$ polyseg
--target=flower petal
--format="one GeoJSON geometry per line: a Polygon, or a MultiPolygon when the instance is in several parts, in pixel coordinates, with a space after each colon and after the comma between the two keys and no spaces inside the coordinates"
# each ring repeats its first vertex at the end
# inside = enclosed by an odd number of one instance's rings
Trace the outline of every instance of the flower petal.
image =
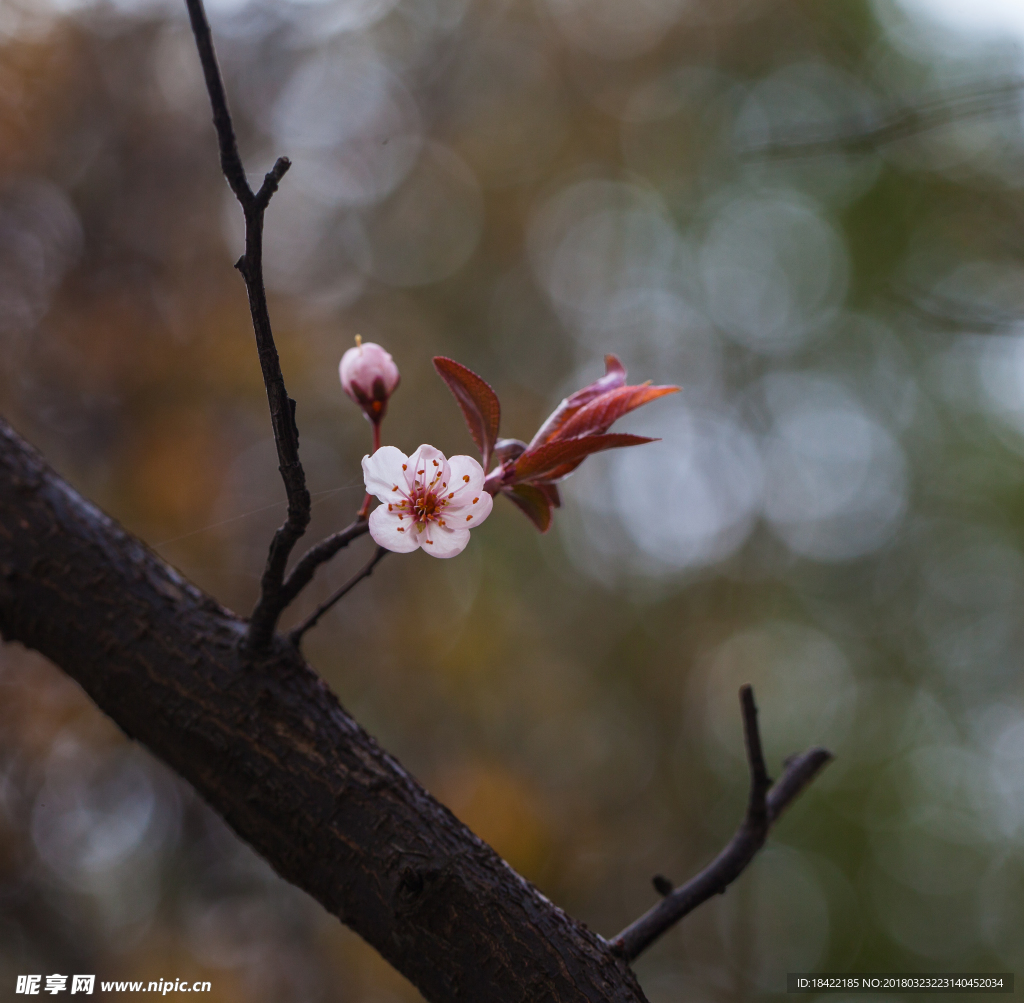
{"type": "Polygon", "coordinates": [[[392,501],[405,496],[408,492],[411,481],[406,468],[412,468],[408,458],[396,446],[381,446],[371,455],[363,456],[362,463],[366,491],[383,502],[392,501]],[[395,492],[394,487],[398,487],[399,491],[395,492]]]}
{"type": "Polygon", "coordinates": [[[440,494],[443,484],[448,484],[451,478],[449,465],[443,453],[435,447],[428,444],[423,444],[409,457],[410,486],[433,487],[440,494]]]}
{"type": "Polygon", "coordinates": [[[475,528],[490,515],[493,507],[493,498],[489,493],[482,491],[477,495],[464,491],[461,497],[457,496],[447,506],[444,513],[445,521],[451,525],[471,529],[475,528]]]}
{"type": "Polygon", "coordinates": [[[448,493],[455,493],[450,505],[465,504],[462,500],[466,494],[477,495],[482,494],[485,475],[483,468],[474,458],[467,455],[457,455],[450,458],[449,463],[451,478],[448,493]]]}
{"type": "Polygon", "coordinates": [[[449,558],[459,555],[469,542],[470,534],[468,529],[444,527],[428,523],[422,543],[422,549],[433,557],[442,558],[449,558]]]}
{"type": "Polygon", "coordinates": [[[421,545],[422,539],[416,530],[416,526],[408,517],[400,521],[397,514],[388,512],[386,504],[374,509],[369,518],[369,532],[374,541],[382,547],[393,552],[406,553],[414,551],[421,545]]]}

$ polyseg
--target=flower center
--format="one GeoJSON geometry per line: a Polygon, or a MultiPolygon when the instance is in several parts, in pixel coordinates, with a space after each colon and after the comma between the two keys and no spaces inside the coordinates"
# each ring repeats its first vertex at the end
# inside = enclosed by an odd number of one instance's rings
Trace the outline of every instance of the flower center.
{"type": "Polygon", "coordinates": [[[434,492],[426,489],[421,488],[415,490],[410,497],[410,502],[413,515],[416,522],[422,525],[439,517],[440,512],[446,504],[446,500],[439,500],[434,492]]]}
{"type": "MultiPolygon", "coordinates": [[[[403,521],[406,515],[410,516],[414,525],[421,532],[432,522],[441,527],[445,526],[444,512],[455,492],[449,492],[446,496],[447,482],[441,482],[442,468],[436,459],[433,463],[436,468],[430,481],[416,483],[406,495],[396,484],[393,490],[401,495],[401,501],[387,503],[388,511],[397,514],[399,522],[403,521]]],[[[423,477],[426,470],[417,470],[417,479],[423,477]]],[[[404,528],[399,528],[399,532],[404,532],[404,528]]]]}
{"type": "Polygon", "coordinates": [[[435,523],[440,526],[445,526],[445,521],[442,515],[450,500],[433,489],[433,485],[414,487],[408,496],[397,507],[401,513],[402,509],[408,512],[420,531],[424,530],[428,523],[435,523]]]}

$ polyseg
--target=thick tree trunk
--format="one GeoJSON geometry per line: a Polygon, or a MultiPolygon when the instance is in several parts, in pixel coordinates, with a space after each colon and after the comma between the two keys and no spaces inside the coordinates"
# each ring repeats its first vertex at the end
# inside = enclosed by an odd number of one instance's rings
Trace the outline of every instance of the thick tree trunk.
{"type": "Polygon", "coordinates": [[[603,940],[546,900],[428,793],[354,721],[300,655],[279,637],[267,655],[255,661],[241,647],[245,623],[190,583],[78,494],[0,419],[0,636],[39,651],[68,673],[127,734],[143,743],[187,780],[283,877],[304,889],[368,941],[432,1002],[644,1001],[632,973],[603,940]]]}

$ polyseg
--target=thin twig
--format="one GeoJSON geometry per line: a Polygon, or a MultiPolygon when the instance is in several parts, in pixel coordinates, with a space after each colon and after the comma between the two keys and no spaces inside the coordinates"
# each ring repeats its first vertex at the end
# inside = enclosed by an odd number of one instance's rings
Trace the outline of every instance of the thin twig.
{"type": "Polygon", "coordinates": [[[245,253],[236,265],[245,280],[259,357],[269,404],[280,469],[288,501],[287,520],[274,534],[261,584],[261,594],[250,620],[247,642],[252,649],[260,649],[268,644],[286,602],[282,596],[282,585],[289,556],[297,540],[304,534],[310,519],[311,501],[299,455],[299,437],[295,419],[295,403],[287,394],[269,318],[262,268],[262,241],[264,212],[281,179],[291,165],[287,158],[279,158],[256,194],[250,188],[241,160],[208,22],[202,0],[186,0],[188,10],[209,94],[219,146],[222,170],[243,211],[245,220],[245,253]]]}
{"type": "Polygon", "coordinates": [[[243,207],[253,197],[242,164],[212,39],[212,35],[202,0],[186,0],[191,25],[196,42],[212,108],[215,128],[219,144],[222,170],[232,190],[243,207]]]}
{"type": "Polygon", "coordinates": [[[263,184],[255,196],[255,202],[262,209],[266,208],[271,198],[276,191],[283,176],[291,166],[291,161],[286,157],[279,157],[271,170],[265,175],[263,184]]]}
{"type": "Polygon", "coordinates": [[[772,786],[766,771],[752,688],[746,684],[740,691],[747,755],[751,780],[747,814],[741,826],[715,860],[685,884],[667,893],[663,899],[609,942],[611,948],[628,962],[632,961],[660,936],[686,915],[715,894],[724,893],[728,885],[738,877],[764,844],[770,827],[784,810],[808,785],[820,769],[834,757],[824,748],[813,748],[788,760],[782,777],[772,786]]]}
{"type": "Polygon", "coordinates": [[[324,614],[362,580],[369,577],[378,563],[390,552],[383,547],[377,546],[372,557],[363,568],[350,579],[326,600],[311,614],[288,634],[289,639],[297,648],[304,634],[315,625],[324,614]]]}
{"type": "Polygon", "coordinates": [[[837,152],[866,153],[885,145],[965,119],[998,113],[1018,103],[1024,81],[1015,79],[998,84],[988,85],[896,110],[890,115],[873,121],[852,121],[826,133],[808,131],[781,137],[761,145],[747,147],[739,151],[740,157],[765,156],[779,159],[812,156],[837,152]]]}
{"type": "Polygon", "coordinates": [[[357,517],[350,525],[326,538],[307,551],[296,564],[281,587],[281,597],[286,607],[312,579],[318,567],[332,558],[352,541],[368,532],[368,520],[357,517]]]}

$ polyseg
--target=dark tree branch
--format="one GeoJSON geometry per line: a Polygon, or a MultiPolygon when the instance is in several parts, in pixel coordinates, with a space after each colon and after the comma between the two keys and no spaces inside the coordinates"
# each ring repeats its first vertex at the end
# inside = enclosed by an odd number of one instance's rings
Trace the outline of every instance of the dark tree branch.
{"type": "Polygon", "coordinates": [[[891,143],[966,119],[1012,111],[1019,103],[1024,81],[1016,79],[1005,82],[971,89],[896,110],[889,115],[866,121],[862,119],[838,124],[835,128],[808,130],[777,138],[761,145],[747,147],[739,151],[741,156],[765,156],[778,159],[805,157],[840,152],[867,153],[891,143]]]}
{"type": "Polygon", "coordinates": [[[207,89],[212,106],[214,123],[219,145],[222,171],[237,199],[244,209],[253,198],[239,153],[225,92],[213,44],[212,35],[202,0],[186,0],[191,25],[199,53],[207,89]]]}
{"type": "Polygon", "coordinates": [[[255,203],[260,209],[265,209],[269,203],[271,198],[278,188],[280,181],[291,165],[291,161],[286,157],[279,157],[274,166],[265,176],[263,184],[255,196],[255,203]]]}
{"type": "Polygon", "coordinates": [[[625,962],[603,940],[548,901],[434,799],[352,719],[292,645],[277,637],[259,654],[239,644],[247,625],[189,582],[62,481],[37,454],[0,421],[0,636],[37,650],[65,670],[128,735],[143,743],[188,781],[284,878],[301,887],[357,932],[434,1003],[643,1003],[646,999],[625,962]]]}
{"type": "Polygon", "coordinates": [[[282,156],[267,175],[258,193],[252,193],[240,157],[229,108],[202,0],[186,0],[213,112],[223,173],[243,210],[245,222],[245,253],[236,265],[245,280],[261,368],[266,389],[281,473],[288,501],[287,521],[274,533],[261,583],[260,597],[253,612],[247,634],[247,644],[253,651],[268,647],[281,612],[287,604],[282,595],[282,585],[290,553],[310,522],[311,501],[299,455],[299,436],[295,418],[295,402],[288,397],[269,318],[262,268],[264,211],[291,163],[282,156]]]}
{"type": "Polygon", "coordinates": [[[326,538],[307,551],[297,563],[282,585],[280,595],[285,607],[291,603],[312,579],[319,566],[331,559],[352,541],[368,532],[368,521],[358,517],[350,525],[326,538]]]}
{"type": "Polygon", "coordinates": [[[788,805],[803,791],[820,769],[831,760],[833,754],[822,748],[814,748],[788,760],[782,777],[772,786],[765,765],[752,688],[747,684],[740,689],[746,748],[751,780],[746,817],[737,832],[715,860],[688,882],[674,890],[666,890],[666,880],[659,875],[655,880],[656,891],[665,896],[660,902],[610,941],[610,947],[631,963],[659,937],[685,916],[713,895],[721,893],[740,875],[764,844],[770,827],[788,805]]]}
{"type": "Polygon", "coordinates": [[[370,559],[359,572],[354,575],[328,598],[323,602],[304,620],[288,634],[289,639],[295,646],[299,645],[304,634],[316,624],[322,616],[362,580],[371,576],[375,567],[390,551],[378,545],[370,559]]]}

